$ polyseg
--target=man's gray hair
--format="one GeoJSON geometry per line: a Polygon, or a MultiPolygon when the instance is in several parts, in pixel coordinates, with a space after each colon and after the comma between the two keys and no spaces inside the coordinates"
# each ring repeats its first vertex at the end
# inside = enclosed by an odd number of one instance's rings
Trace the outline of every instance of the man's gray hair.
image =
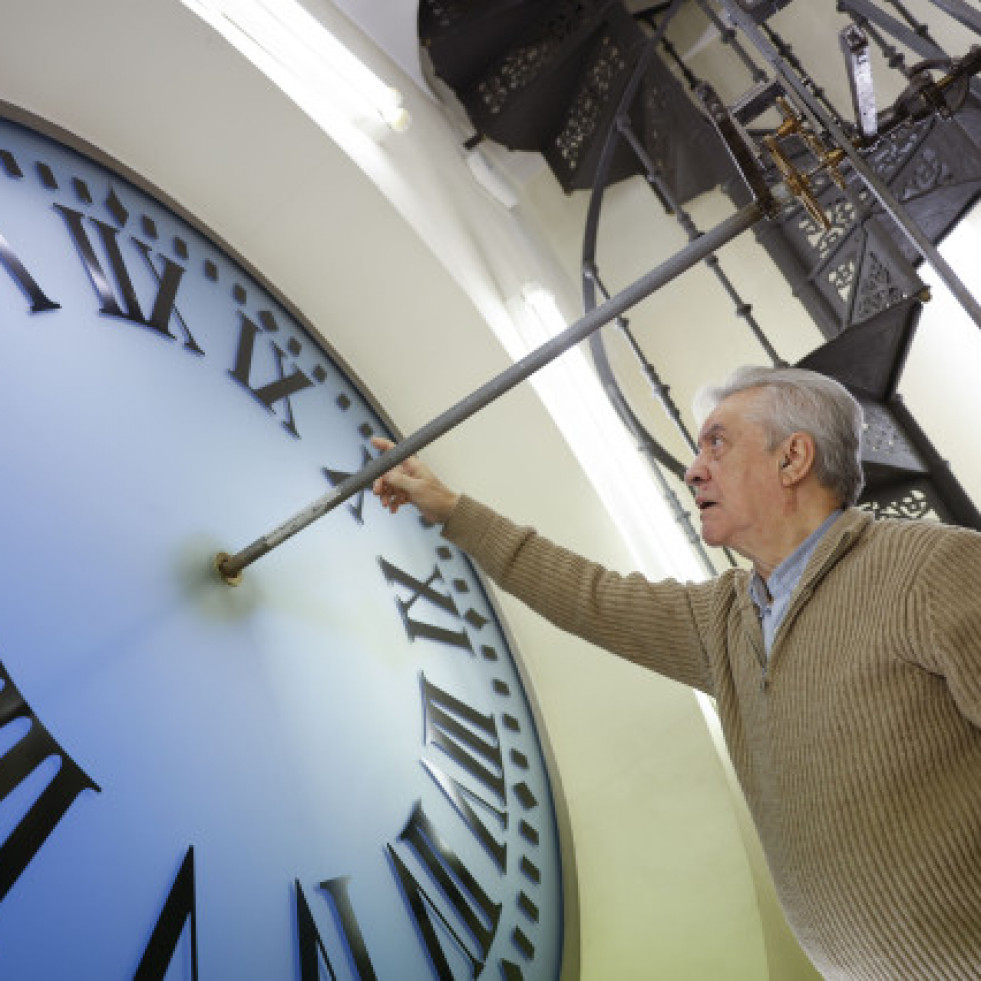
{"type": "Polygon", "coordinates": [[[700,419],[704,418],[724,399],[739,392],[758,389],[764,394],[750,418],[763,426],[768,436],[768,449],[772,450],[792,432],[805,432],[812,436],[815,446],[815,474],[820,484],[833,491],[844,506],[855,505],[865,482],[859,454],[864,415],[860,405],[844,386],[823,374],[801,368],[740,367],[722,384],[703,388],[695,395],[695,410],[700,419]]]}

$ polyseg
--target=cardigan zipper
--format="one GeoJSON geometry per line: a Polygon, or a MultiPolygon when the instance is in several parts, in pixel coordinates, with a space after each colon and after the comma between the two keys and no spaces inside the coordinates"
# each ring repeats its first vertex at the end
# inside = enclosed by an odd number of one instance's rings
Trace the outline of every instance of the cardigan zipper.
{"type": "MultiPolygon", "coordinates": [[[[787,611],[779,633],[797,611],[800,606],[808,599],[813,591],[813,584],[822,578],[828,569],[835,563],[851,544],[852,534],[845,533],[819,568],[811,575],[787,611]]],[[[767,693],[770,684],[769,658],[764,646],[763,650],[757,649],[761,666],[761,679],[760,692],[767,693]]]]}
{"type": "Polygon", "coordinates": [[[752,644],[756,652],[761,669],[761,678],[760,691],[765,693],[769,686],[768,661],[765,645],[757,644],[755,637],[751,637],[750,643],[752,644]]]}

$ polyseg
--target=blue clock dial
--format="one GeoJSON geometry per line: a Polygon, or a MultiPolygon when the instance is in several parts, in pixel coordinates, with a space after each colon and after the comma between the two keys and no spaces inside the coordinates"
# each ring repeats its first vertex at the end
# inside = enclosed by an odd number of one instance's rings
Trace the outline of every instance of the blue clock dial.
{"type": "Polygon", "coordinates": [[[534,718],[507,640],[483,585],[465,557],[407,511],[392,518],[362,494],[254,567],[238,589],[225,587],[208,565],[216,551],[236,547],[364,465],[373,456],[369,438],[391,432],[380,410],[288,307],[194,226],[142,189],[74,149],[14,122],[0,121],[0,394],[4,504],[0,522],[0,974],[21,979],[414,977],[554,977],[559,973],[563,924],[562,877],[553,795],[534,718]]]}

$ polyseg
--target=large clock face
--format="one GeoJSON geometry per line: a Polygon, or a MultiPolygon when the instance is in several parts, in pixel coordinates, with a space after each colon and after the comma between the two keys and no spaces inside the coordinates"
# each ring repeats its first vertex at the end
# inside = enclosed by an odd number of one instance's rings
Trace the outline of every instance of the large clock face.
{"type": "Polygon", "coordinates": [[[482,585],[464,556],[406,510],[393,518],[363,494],[250,568],[241,587],[225,586],[210,567],[217,550],[237,551],[370,460],[372,434],[390,435],[382,417],[350,377],[279,301],[206,237],[140,189],[74,150],[12,122],[0,121],[0,460],[3,488],[0,537],[0,976],[20,979],[162,977],[211,979],[557,977],[563,924],[561,869],[552,794],[533,718],[508,644],[482,585]]]}

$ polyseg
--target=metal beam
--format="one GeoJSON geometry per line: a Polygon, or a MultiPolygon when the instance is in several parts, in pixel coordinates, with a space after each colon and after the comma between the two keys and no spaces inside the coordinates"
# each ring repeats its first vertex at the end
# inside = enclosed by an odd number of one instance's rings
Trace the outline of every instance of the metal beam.
{"type": "Polygon", "coordinates": [[[455,405],[352,475],[305,509],[235,554],[218,553],[212,563],[221,578],[230,585],[237,585],[244,569],[322,516],[372,484],[374,480],[454,428],[616,317],[709,256],[758,222],[764,215],[764,207],[755,201],[744,207],[610,299],[590,311],[564,331],[511,366],[455,405]]]}
{"type": "Polygon", "coordinates": [[[962,0],[929,0],[932,4],[945,12],[953,19],[981,36],[981,13],[976,8],[971,6],[962,0]]]}

